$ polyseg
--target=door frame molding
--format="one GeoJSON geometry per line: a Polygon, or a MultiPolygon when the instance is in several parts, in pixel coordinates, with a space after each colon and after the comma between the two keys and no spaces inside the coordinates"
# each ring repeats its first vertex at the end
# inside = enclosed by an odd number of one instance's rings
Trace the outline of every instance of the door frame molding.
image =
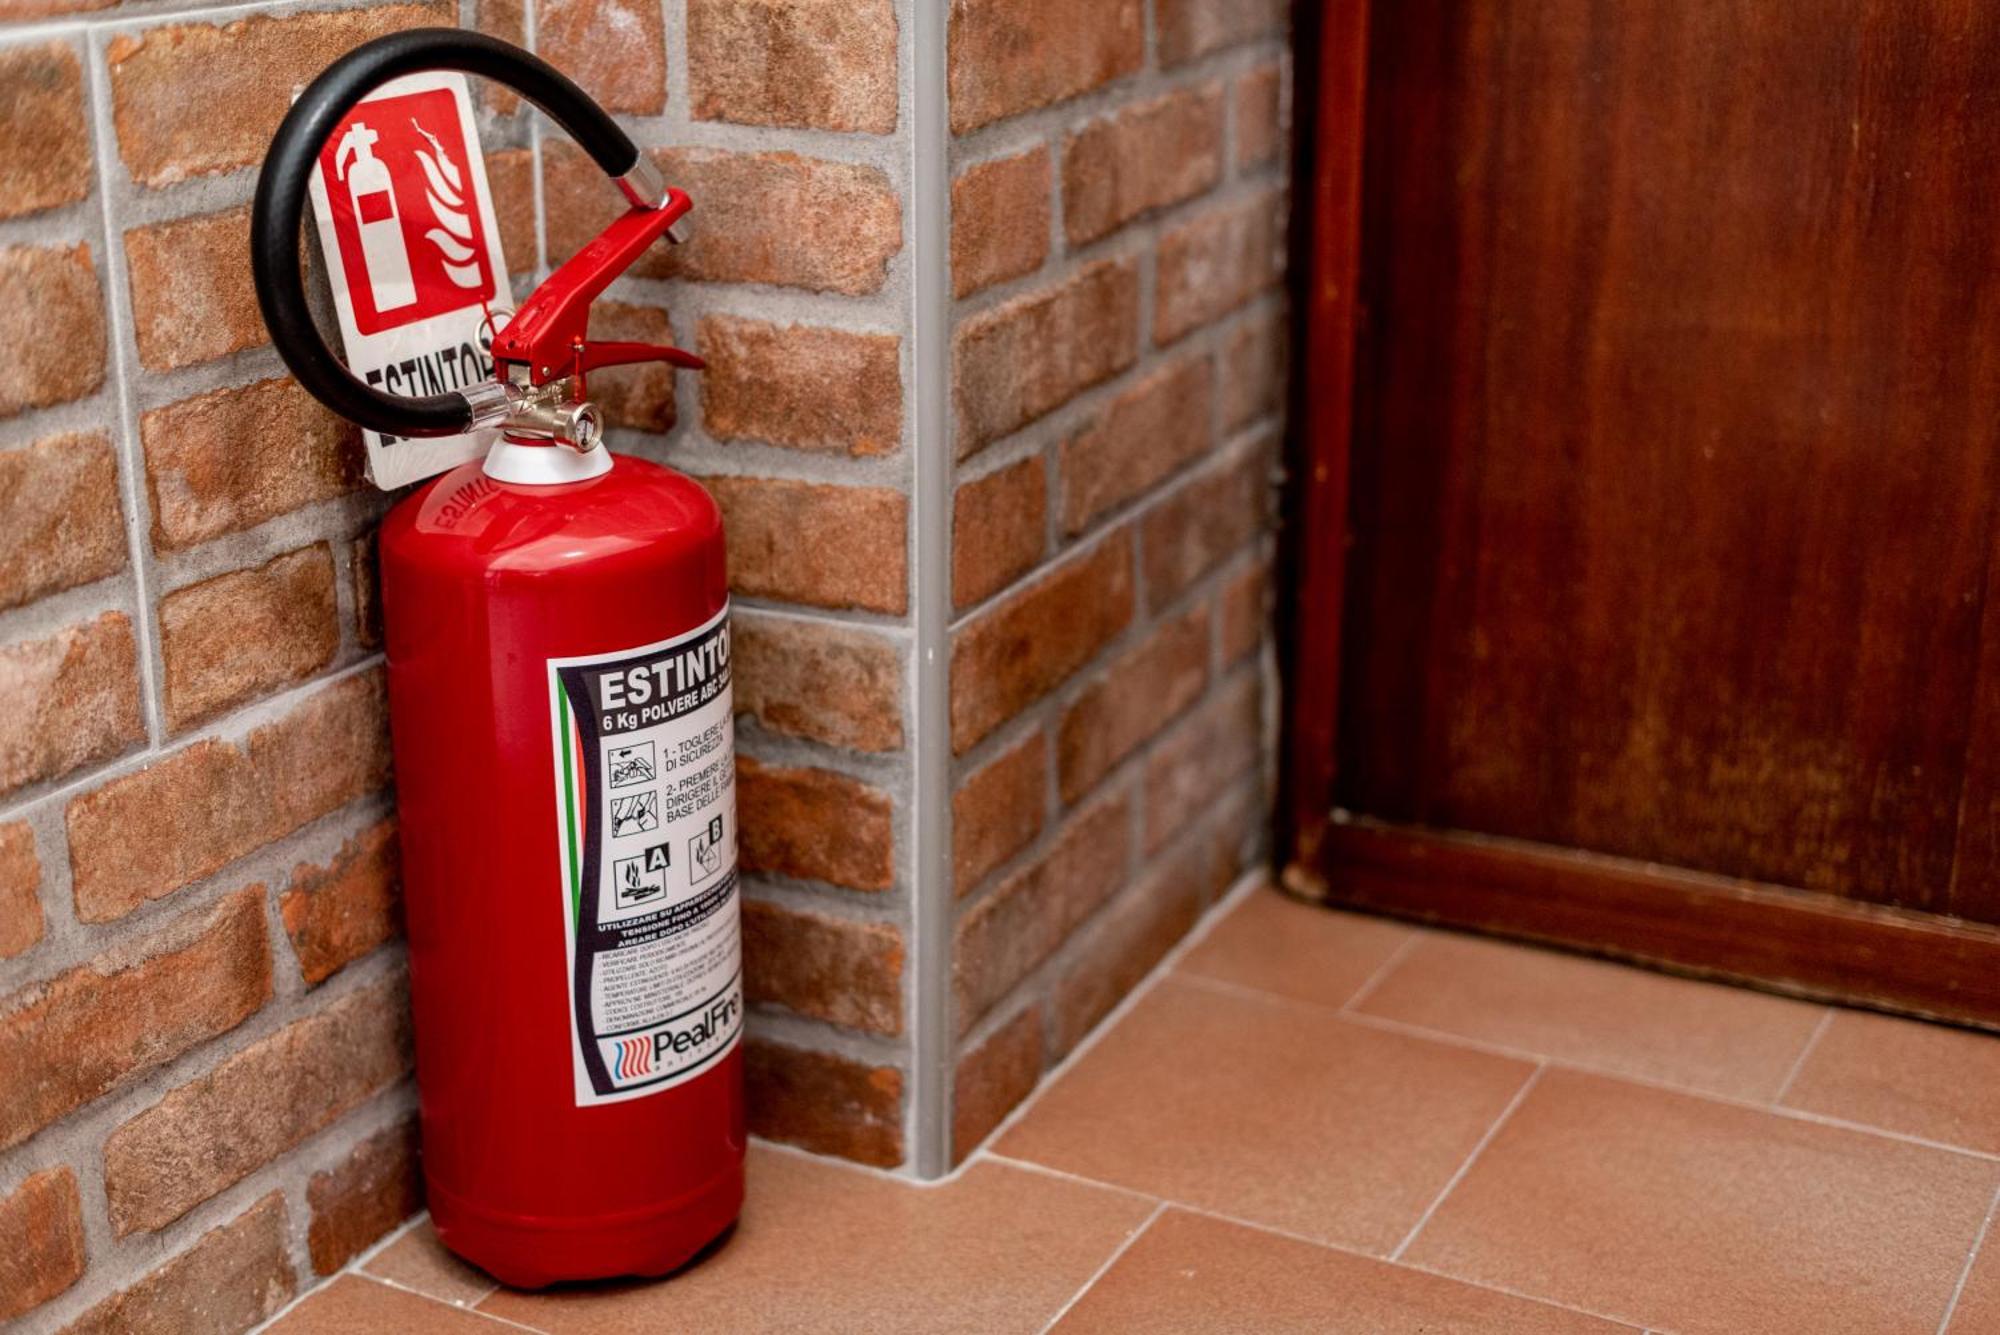
{"type": "Polygon", "coordinates": [[[1347,538],[1348,479],[1357,325],[1364,315],[1358,300],[1370,0],[1299,0],[1294,18],[1300,64],[1294,95],[1297,118],[1294,180],[1306,184],[1293,232],[1306,262],[1294,270],[1295,346],[1304,350],[1292,379],[1292,437],[1280,560],[1279,646],[1284,695],[1277,820],[1281,861],[1315,863],[1333,801],[1347,538]]]}

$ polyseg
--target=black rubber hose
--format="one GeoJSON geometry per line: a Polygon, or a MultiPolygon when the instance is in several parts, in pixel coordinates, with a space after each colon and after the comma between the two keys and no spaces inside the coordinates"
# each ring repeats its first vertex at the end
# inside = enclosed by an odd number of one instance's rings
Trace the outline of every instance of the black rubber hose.
{"type": "Polygon", "coordinates": [[[461,393],[406,398],[378,391],[353,375],[326,343],[311,315],[302,281],[300,228],[310,176],[321,150],[347,113],[369,93],[392,78],[428,70],[455,70],[483,76],[511,87],[562,126],[613,179],[632,169],[640,159],[637,147],[597,104],[571,80],[533,54],[482,34],[445,27],[400,32],[363,44],[331,65],[301,94],[277,130],[259,177],[252,212],[251,257],[254,283],[262,314],[281,358],[300,384],[334,412],[369,429],[400,436],[454,435],[470,425],[471,406],[461,393]]]}

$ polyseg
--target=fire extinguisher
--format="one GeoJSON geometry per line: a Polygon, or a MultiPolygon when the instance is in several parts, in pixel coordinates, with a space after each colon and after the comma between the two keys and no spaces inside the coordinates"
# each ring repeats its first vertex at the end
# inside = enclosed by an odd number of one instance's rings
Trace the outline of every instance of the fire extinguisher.
{"type": "Polygon", "coordinates": [[[380,563],[425,1172],[433,1223],[446,1246],[511,1285],[672,1271],[725,1230],[738,1214],[743,1191],[742,1001],[727,596],[721,514],[701,485],[668,467],[608,453],[584,383],[600,367],[651,361],[700,369],[701,359],[677,348],[586,339],[590,301],[691,208],[598,105],[562,74],[527,52],[472,32],[410,30],[357,47],[304,90],[277,131],[256,188],[251,244],[256,293],[275,345],[298,382],[336,413],[387,435],[435,436],[496,427],[500,437],[486,457],[435,478],[393,507],[380,530],[380,563]],[[559,123],[621,188],[632,207],[548,278],[492,338],[494,378],[462,392],[412,398],[383,394],[352,375],[315,328],[301,283],[300,224],[309,175],[325,144],[364,95],[398,75],[441,69],[479,74],[511,86],[559,123]]]}

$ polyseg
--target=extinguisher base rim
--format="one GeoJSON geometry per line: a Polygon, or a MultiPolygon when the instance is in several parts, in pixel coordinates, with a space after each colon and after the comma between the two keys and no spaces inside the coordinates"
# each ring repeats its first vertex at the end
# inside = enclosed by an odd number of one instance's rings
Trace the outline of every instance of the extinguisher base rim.
{"type": "Polygon", "coordinates": [[[476,1205],[425,1173],[432,1222],[441,1242],[451,1251],[512,1288],[539,1289],[557,1282],[637,1276],[652,1278],[671,1273],[689,1262],[729,1229],[740,1213],[744,1195],[744,1159],[740,1158],[694,1189],[666,1202],[618,1215],[571,1219],[503,1213],[476,1205]]]}

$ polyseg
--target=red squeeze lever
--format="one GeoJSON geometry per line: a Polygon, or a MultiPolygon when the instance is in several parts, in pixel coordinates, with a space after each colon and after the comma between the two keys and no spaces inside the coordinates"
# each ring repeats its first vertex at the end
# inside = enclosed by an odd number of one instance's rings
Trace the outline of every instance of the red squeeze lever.
{"type": "Polygon", "coordinates": [[[682,190],[669,188],[659,208],[634,207],[617,219],[540,284],[494,340],[492,350],[500,380],[510,380],[509,367],[524,366],[533,385],[610,366],[657,360],[693,369],[703,369],[705,360],[683,349],[635,342],[588,342],[586,334],[590,305],[604,289],[692,208],[690,199],[682,190]]]}

